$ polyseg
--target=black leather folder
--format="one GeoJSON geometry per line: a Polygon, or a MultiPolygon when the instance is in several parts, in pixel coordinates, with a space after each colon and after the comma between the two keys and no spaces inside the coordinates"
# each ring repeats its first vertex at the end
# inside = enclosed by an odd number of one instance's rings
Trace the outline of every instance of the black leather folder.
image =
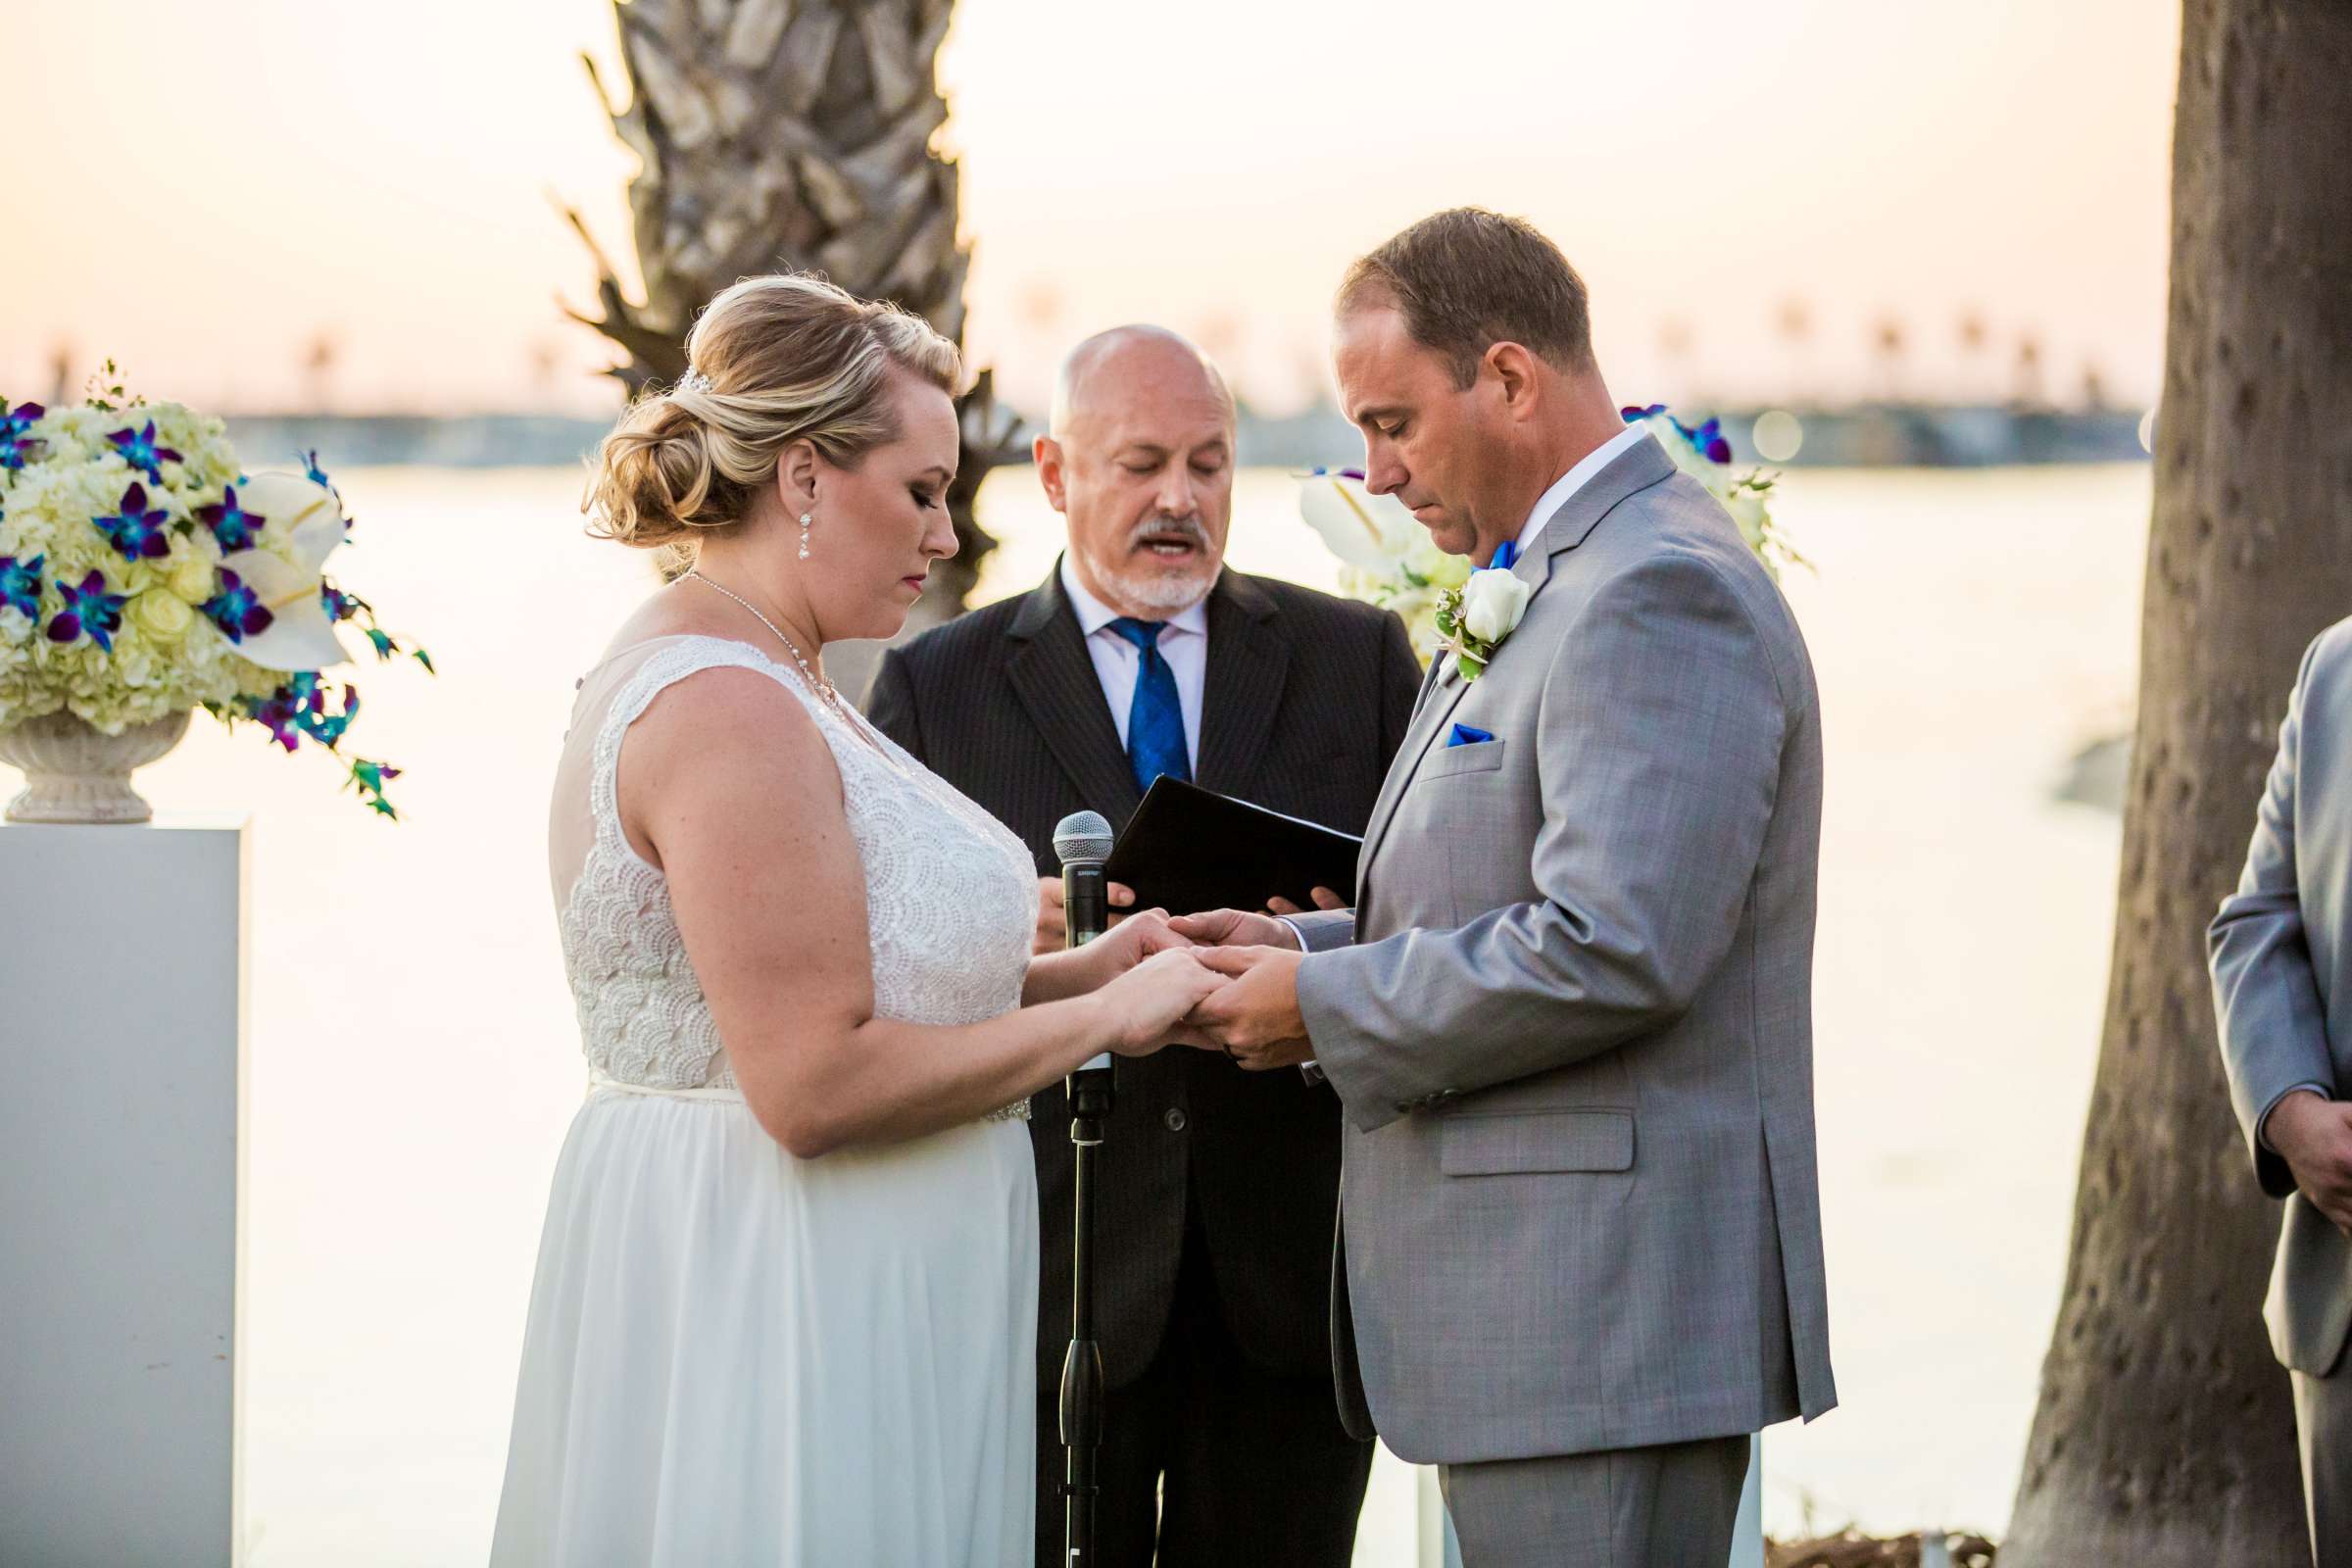
{"type": "Polygon", "coordinates": [[[1105,878],[1134,888],[1138,908],[1164,907],[1173,915],[1221,908],[1259,909],[1278,895],[1305,909],[1315,908],[1310,890],[1326,886],[1353,904],[1360,838],[1163,775],[1156,779],[1117,839],[1105,866],[1105,878]]]}

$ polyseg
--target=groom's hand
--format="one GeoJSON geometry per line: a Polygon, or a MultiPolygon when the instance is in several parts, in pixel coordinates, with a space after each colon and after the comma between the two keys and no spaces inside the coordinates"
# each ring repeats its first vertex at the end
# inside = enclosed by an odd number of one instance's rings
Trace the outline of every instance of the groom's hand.
{"type": "Polygon", "coordinates": [[[2300,1191],[2339,1230],[2352,1237],[2352,1103],[2332,1101],[2313,1093],[2289,1093],[2270,1113],[2262,1131],[2271,1145],[2287,1162],[2300,1191]]]}
{"type": "Polygon", "coordinates": [[[1296,950],[1298,945],[1295,931],[1283,921],[1266,914],[1231,909],[1222,909],[1174,917],[1169,923],[1175,931],[1200,945],[1222,947],[1266,947],[1296,950]]]}
{"type": "Polygon", "coordinates": [[[1198,1031],[1250,1071],[1298,1065],[1313,1056],[1298,1001],[1296,979],[1303,955],[1270,947],[1224,947],[1204,950],[1197,955],[1202,964],[1232,978],[1232,982],[1200,1002],[1185,1021],[1189,1031],[1198,1031]]]}
{"type": "MultiPolygon", "coordinates": [[[[1347,901],[1331,888],[1318,886],[1311,890],[1310,896],[1315,907],[1322,910],[1337,910],[1348,907],[1347,901]]],[[[1270,898],[1267,908],[1274,915],[1288,915],[1305,912],[1300,906],[1282,897],[1270,898]]]]}

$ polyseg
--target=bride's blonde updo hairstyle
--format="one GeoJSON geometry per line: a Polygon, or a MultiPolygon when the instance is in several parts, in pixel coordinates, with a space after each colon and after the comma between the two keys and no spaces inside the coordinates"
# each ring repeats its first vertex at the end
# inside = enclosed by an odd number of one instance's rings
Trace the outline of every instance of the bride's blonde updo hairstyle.
{"type": "Polygon", "coordinates": [[[714,297],[687,335],[688,373],[675,388],[640,395],[600,445],[584,505],[591,534],[637,548],[661,549],[677,570],[690,564],[701,535],[741,523],[758,494],[773,480],[783,448],[805,438],[835,467],[854,467],[860,456],[900,434],[891,414],[890,371],[901,368],[954,395],[961,375],[958,350],[923,319],[891,303],[862,301],[817,276],[794,272],[742,279],[714,297]]]}

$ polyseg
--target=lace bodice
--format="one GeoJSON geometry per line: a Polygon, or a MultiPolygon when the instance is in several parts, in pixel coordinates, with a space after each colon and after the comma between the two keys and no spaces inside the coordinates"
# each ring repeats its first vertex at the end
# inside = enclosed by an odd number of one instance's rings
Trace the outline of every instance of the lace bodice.
{"type": "MultiPolygon", "coordinates": [[[[584,760],[590,840],[567,894],[559,893],[562,947],[589,1066],[613,1081],[669,1089],[733,1085],[731,1070],[672,915],[665,877],[628,845],[616,809],[617,769],[625,732],[662,689],[701,668],[739,666],[765,672],[792,693],[813,717],[839,768],[848,819],[863,864],[877,1015],[935,1025],[972,1024],[1018,1006],[1036,915],[1037,882],[1026,847],[1009,830],[861,720],[845,719],[818,698],[801,674],[738,641],[693,636],[662,639],[622,682],[598,718],[583,713],[568,746],[593,745],[584,760]]],[[[564,819],[566,778],[560,776],[557,821],[564,819]]]]}

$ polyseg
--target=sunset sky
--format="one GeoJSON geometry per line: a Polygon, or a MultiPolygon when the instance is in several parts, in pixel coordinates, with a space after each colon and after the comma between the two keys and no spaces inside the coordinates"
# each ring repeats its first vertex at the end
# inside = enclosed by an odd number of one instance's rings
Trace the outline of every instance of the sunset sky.
{"type": "MultiPolygon", "coordinates": [[[[1962,7],[1839,0],[1686,4],[1205,0],[1171,9],[1090,0],[964,0],[940,66],[974,254],[969,345],[1017,401],[1036,402],[1067,341],[1119,319],[1152,318],[1201,336],[1259,403],[1294,406],[1319,387],[1328,290],[1347,259],[1431,208],[1471,201],[1530,216],[1558,240],[1592,284],[1601,360],[1623,399],[2006,394],[2024,336],[2039,342],[2048,396],[2073,401],[2089,368],[2124,404],[2152,396],[2160,368],[2177,8],[2163,0],[1974,0],[1962,7]],[[1882,321],[1900,322],[1906,347],[1892,362],[1875,347],[1882,321]],[[1802,342],[1781,327],[1789,301],[1810,320],[1802,342]]],[[[612,138],[577,58],[587,50],[619,76],[612,9],[600,0],[416,0],[365,7],[305,0],[0,0],[0,96],[14,132],[0,174],[0,396],[46,396],[61,345],[80,375],[111,353],[146,392],[232,411],[325,403],[340,410],[610,409],[601,340],[560,317],[557,299],[585,300],[592,271],[550,198],[577,203],[610,247],[628,249],[623,187],[634,161],[612,138]],[[305,371],[307,346],[324,334],[337,348],[324,375],[305,371]]]]}

